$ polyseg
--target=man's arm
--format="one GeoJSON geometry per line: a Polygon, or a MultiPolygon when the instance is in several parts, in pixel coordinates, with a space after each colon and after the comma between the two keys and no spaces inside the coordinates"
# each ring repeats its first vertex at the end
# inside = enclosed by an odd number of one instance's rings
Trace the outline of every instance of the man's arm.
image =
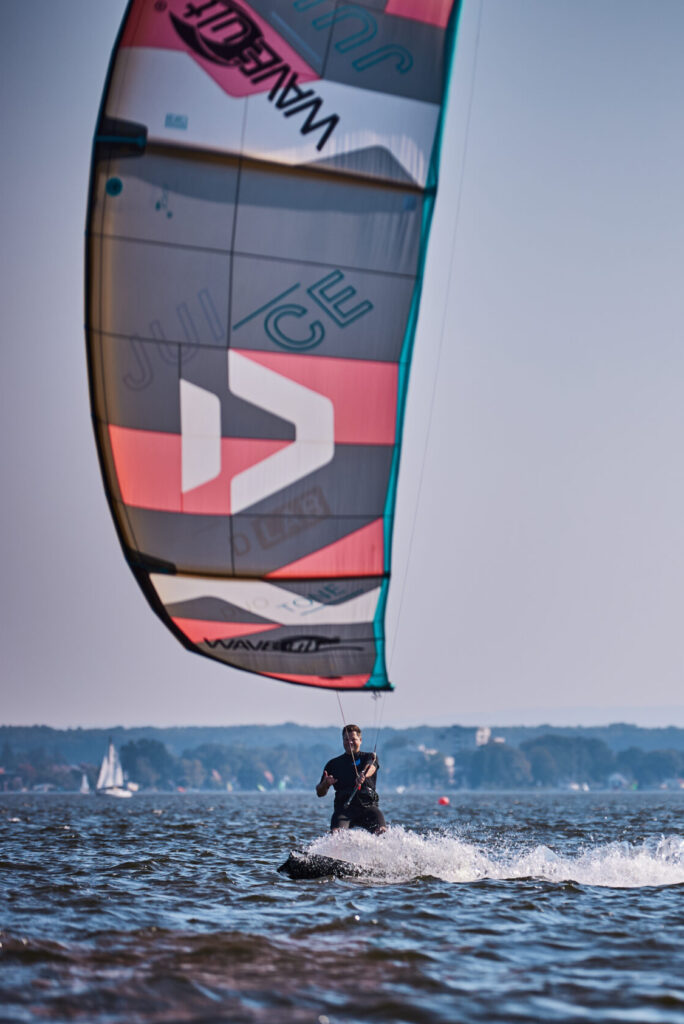
{"type": "Polygon", "coordinates": [[[323,775],[316,787],[316,792],[319,797],[324,797],[331,786],[337,783],[337,779],[335,778],[324,769],[323,775]]]}
{"type": "Polygon", "coordinates": [[[374,752],[362,773],[362,778],[364,782],[371,777],[377,772],[378,768],[377,758],[374,752]]]}

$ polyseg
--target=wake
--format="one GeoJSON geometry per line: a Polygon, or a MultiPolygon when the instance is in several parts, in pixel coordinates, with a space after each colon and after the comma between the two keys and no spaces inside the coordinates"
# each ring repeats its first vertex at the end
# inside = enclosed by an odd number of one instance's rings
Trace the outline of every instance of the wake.
{"type": "Polygon", "coordinates": [[[388,882],[401,882],[424,876],[432,876],[448,882],[465,883],[488,879],[510,880],[522,878],[532,878],[554,882],[568,882],[612,888],[631,888],[684,884],[684,838],[677,836],[655,839],[639,844],[615,842],[582,849],[573,855],[557,853],[544,844],[525,849],[520,843],[482,849],[453,835],[432,833],[418,834],[394,825],[383,836],[375,837],[361,830],[342,831],[316,839],[305,850],[306,854],[323,856],[349,862],[361,868],[365,876],[388,882]]]}

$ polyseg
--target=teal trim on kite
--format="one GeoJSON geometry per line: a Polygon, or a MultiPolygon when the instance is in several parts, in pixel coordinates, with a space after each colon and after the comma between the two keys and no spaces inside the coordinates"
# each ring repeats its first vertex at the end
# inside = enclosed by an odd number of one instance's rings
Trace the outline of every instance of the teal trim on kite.
{"type": "MultiPolygon", "coordinates": [[[[421,234],[419,266],[398,366],[398,393],[396,427],[396,441],[384,511],[385,518],[393,521],[396,501],[408,386],[422,291],[430,230],[433,216],[438,179],[438,171],[449,90],[452,75],[458,24],[461,11],[461,0],[457,0],[447,27],[445,49],[446,55],[445,83],[438,127],[431,156],[421,234]]],[[[387,581],[383,586],[374,622],[378,656],[374,672],[387,678],[384,639],[381,652],[378,639],[384,635],[384,622],[389,588],[387,581]]],[[[384,539],[384,570],[388,577],[391,571],[393,530],[387,530],[384,539]]]]}

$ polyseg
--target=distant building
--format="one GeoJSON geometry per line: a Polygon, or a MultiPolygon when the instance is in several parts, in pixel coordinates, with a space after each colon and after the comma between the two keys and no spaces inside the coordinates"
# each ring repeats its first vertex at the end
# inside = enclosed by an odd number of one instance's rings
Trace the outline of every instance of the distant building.
{"type": "Polygon", "coordinates": [[[491,735],[491,729],[488,727],[479,727],[476,731],[475,738],[476,746],[483,746],[489,743],[491,735]]]}

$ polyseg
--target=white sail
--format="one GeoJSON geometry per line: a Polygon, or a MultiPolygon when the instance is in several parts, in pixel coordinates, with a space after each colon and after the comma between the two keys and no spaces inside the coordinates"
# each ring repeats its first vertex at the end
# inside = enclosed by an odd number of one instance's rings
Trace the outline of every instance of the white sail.
{"type": "Polygon", "coordinates": [[[118,754],[113,745],[111,745],[110,750],[112,774],[114,779],[113,784],[116,787],[122,787],[124,784],[124,779],[122,767],[118,754]]]}
{"type": "Polygon", "coordinates": [[[90,787],[88,779],[86,774],[82,772],[82,778],[80,788],[80,792],[83,794],[90,794],[90,787]]]}
{"type": "Polygon", "coordinates": [[[107,753],[103,758],[98,778],[96,787],[98,790],[107,788],[113,784],[110,780],[110,767],[109,756],[107,753]]]}

